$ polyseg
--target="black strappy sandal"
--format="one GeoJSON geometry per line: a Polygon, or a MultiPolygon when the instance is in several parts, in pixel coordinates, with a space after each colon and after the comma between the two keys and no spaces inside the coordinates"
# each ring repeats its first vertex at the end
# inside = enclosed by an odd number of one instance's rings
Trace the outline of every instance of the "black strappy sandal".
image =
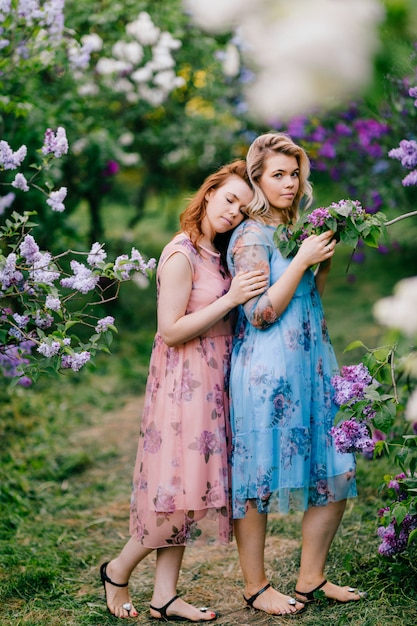
{"type": "MultiPolygon", "coordinates": [[[[113,615],[110,610],[107,604],[107,594],[105,584],[106,582],[111,585],[117,587],[127,587],[129,583],[128,582],[120,584],[113,581],[109,578],[106,571],[108,566],[109,562],[104,562],[100,567],[100,578],[103,585],[105,595],[106,605],[109,612],[113,615]]],[[[131,603],[126,603],[123,607],[129,614],[132,607],[131,603]],[[129,605],[129,609],[126,607],[129,605]]]]}
{"type": "MultiPolygon", "coordinates": [[[[266,585],[256,593],[249,598],[246,598],[243,594],[243,597],[246,603],[246,608],[253,609],[256,611],[261,610],[253,606],[254,601],[264,592],[272,586],[269,582],[267,585],[266,585]]],[[[272,616],[283,617],[290,617],[298,615],[305,611],[306,607],[302,607],[302,608],[294,612],[289,613],[275,614],[271,614],[272,616]]],[[[295,605],[297,601],[293,598],[288,598],[288,602],[291,606],[295,605]]],[[[264,612],[268,615],[269,613],[264,612]]]]}
{"type": "MultiPolygon", "coordinates": [[[[167,615],[167,608],[180,596],[175,595],[172,599],[163,606],[159,608],[152,605],[149,605],[151,609],[160,613],[161,617],[157,618],[151,616],[152,619],[168,621],[178,621],[194,623],[202,623],[214,621],[218,618],[218,614],[216,612],[214,617],[210,620],[203,620],[195,621],[179,615],[174,614],[170,615],[167,615]]],[[[199,610],[204,613],[208,610],[205,606],[199,609],[199,610]]]]}
{"type": "MultiPolygon", "coordinates": [[[[325,578],[317,587],[312,590],[308,592],[301,592],[296,589],[294,591],[298,596],[302,596],[306,598],[306,600],[298,600],[301,602],[306,603],[304,604],[316,602],[320,599],[315,596],[315,593],[320,590],[321,590],[328,581],[325,578]]],[[[364,599],[367,597],[368,593],[356,589],[350,586],[348,590],[351,593],[355,593],[364,599]]],[[[327,600],[332,602],[336,602],[340,604],[346,604],[350,601],[343,601],[331,598],[327,598],[327,596],[325,596],[327,600]]]]}

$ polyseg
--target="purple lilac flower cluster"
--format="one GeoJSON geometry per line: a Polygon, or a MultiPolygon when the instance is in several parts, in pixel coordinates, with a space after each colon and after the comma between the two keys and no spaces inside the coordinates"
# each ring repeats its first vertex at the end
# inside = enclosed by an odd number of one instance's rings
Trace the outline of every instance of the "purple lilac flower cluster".
{"type": "MultiPolygon", "coordinates": [[[[403,186],[413,186],[417,185],[417,141],[403,139],[405,140],[400,141],[399,147],[391,150],[388,152],[389,157],[399,160],[402,166],[408,169],[412,170],[402,181],[403,186]]],[[[411,87],[408,92],[410,97],[417,98],[417,91],[417,87],[411,87]]],[[[417,107],[417,99],[414,102],[414,106],[417,107]]]]}
{"type": "Polygon", "coordinates": [[[340,425],[331,429],[331,433],[337,450],[342,453],[355,452],[372,453],[376,444],[370,436],[368,426],[363,422],[359,422],[353,418],[348,420],[344,420],[340,425]]]}
{"type": "Polygon", "coordinates": [[[338,202],[334,202],[327,207],[320,207],[302,215],[296,222],[289,225],[279,225],[274,238],[277,246],[284,258],[294,255],[298,250],[305,238],[312,234],[317,235],[328,230],[333,231],[335,239],[354,248],[360,243],[374,247],[378,246],[378,241],[385,229],[385,216],[380,212],[376,215],[367,213],[359,201],[350,199],[343,199],[338,202]]]}
{"type": "Polygon", "coordinates": [[[331,214],[327,208],[318,208],[313,211],[307,216],[307,220],[310,224],[316,228],[322,228],[325,224],[325,220],[330,218],[331,214]]]}
{"type": "Polygon", "coordinates": [[[364,397],[365,388],[374,381],[368,369],[362,362],[356,365],[343,366],[340,371],[340,374],[334,376],[331,380],[332,385],[335,391],[334,400],[338,407],[346,404],[356,402],[364,397]]]}
{"type": "Polygon", "coordinates": [[[388,481],[387,486],[388,490],[394,494],[395,500],[392,505],[394,509],[392,513],[390,507],[381,508],[378,512],[378,517],[386,523],[379,527],[377,533],[382,541],[377,551],[382,555],[388,557],[392,557],[404,551],[407,547],[410,533],[417,528],[417,514],[413,514],[407,513],[399,523],[395,517],[395,505],[400,502],[404,502],[409,495],[404,482],[407,478],[406,473],[400,473],[388,481]]]}
{"type": "Polygon", "coordinates": [[[45,131],[44,144],[42,148],[42,152],[44,155],[53,154],[57,158],[59,158],[68,152],[68,143],[65,130],[63,127],[58,127],[58,128],[55,134],[51,128],[49,128],[45,131]]]}
{"type": "Polygon", "coordinates": [[[377,551],[382,555],[387,557],[391,557],[404,551],[408,545],[408,539],[411,531],[417,528],[417,515],[413,515],[407,514],[399,526],[394,518],[387,527],[381,526],[379,527],[377,532],[382,541],[377,551]]]}
{"type": "MultiPolygon", "coordinates": [[[[330,432],[333,438],[337,450],[344,453],[349,452],[359,452],[368,454],[374,451],[375,443],[371,436],[368,424],[375,414],[371,403],[361,408],[362,421],[359,421],[353,416],[333,427],[330,432]]],[[[351,406],[365,398],[365,393],[366,389],[371,383],[375,382],[364,364],[360,364],[347,366],[342,367],[339,375],[334,376],[331,380],[332,385],[334,389],[334,402],[338,407],[351,406]]]]}

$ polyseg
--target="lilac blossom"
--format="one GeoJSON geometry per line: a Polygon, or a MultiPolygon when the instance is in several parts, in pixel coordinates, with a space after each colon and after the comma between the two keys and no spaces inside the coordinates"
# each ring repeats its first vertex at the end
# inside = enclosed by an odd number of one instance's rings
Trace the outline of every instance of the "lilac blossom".
{"type": "Polygon", "coordinates": [[[58,127],[56,134],[55,134],[50,127],[46,130],[44,138],[44,144],[42,148],[42,153],[45,155],[52,153],[57,159],[62,156],[68,152],[68,143],[65,130],[63,127],[58,127]]]}
{"type": "Polygon", "coordinates": [[[413,170],[415,171],[410,172],[402,181],[403,186],[413,186],[417,185],[417,170],[413,170]]]}
{"type": "Polygon", "coordinates": [[[91,358],[91,353],[87,351],[82,351],[82,352],[71,354],[73,355],[64,355],[61,360],[61,367],[64,369],[71,369],[76,372],[80,370],[91,358]]]}
{"type": "Polygon", "coordinates": [[[122,280],[128,280],[132,271],[139,271],[145,274],[147,270],[154,269],[156,262],[153,258],[146,262],[144,260],[141,254],[133,247],[131,251],[131,256],[129,259],[128,255],[124,254],[116,258],[113,268],[114,272],[119,272],[122,280]]]}
{"type": "Polygon", "coordinates": [[[20,173],[17,173],[14,180],[11,184],[12,186],[25,192],[29,191],[29,185],[28,187],[27,181],[24,175],[20,173]]]}
{"type": "Polygon", "coordinates": [[[341,406],[348,403],[354,403],[364,397],[365,388],[373,382],[373,379],[365,365],[361,364],[342,367],[339,375],[332,377],[331,382],[335,392],[334,397],[334,401],[337,406],[341,406]]]}
{"type": "Polygon", "coordinates": [[[417,185],[417,169],[413,169],[417,167],[417,141],[413,140],[405,140],[400,141],[399,147],[393,149],[388,152],[388,156],[400,161],[403,167],[413,170],[402,180],[403,186],[412,186],[417,185]]]}
{"type": "Polygon", "coordinates": [[[20,282],[23,280],[23,276],[21,272],[16,268],[17,255],[14,253],[10,253],[6,258],[4,263],[0,267],[0,282],[2,289],[8,289],[12,285],[20,282]]]}
{"type": "Polygon", "coordinates": [[[2,14],[2,22],[5,17],[4,14],[6,14],[10,13],[11,7],[11,0],[0,0],[0,14],[2,14]]]}
{"type": "Polygon", "coordinates": [[[21,328],[23,328],[28,324],[29,320],[29,316],[25,315],[21,315],[17,313],[14,313],[12,317],[16,324],[21,328]]]}
{"type": "Polygon", "coordinates": [[[307,220],[310,223],[315,227],[321,227],[325,224],[325,220],[331,217],[331,215],[328,209],[320,207],[314,210],[308,215],[307,220]]]}
{"type": "Polygon", "coordinates": [[[45,302],[45,307],[48,309],[55,311],[59,311],[61,307],[61,302],[59,298],[51,295],[47,295],[45,302]]]}
{"type": "Polygon", "coordinates": [[[37,349],[38,352],[44,356],[49,358],[53,356],[57,355],[61,347],[61,345],[58,341],[53,341],[50,343],[44,341],[39,344],[39,345],[37,349]]]}
{"type": "Polygon", "coordinates": [[[62,187],[57,191],[51,192],[49,197],[46,202],[50,206],[53,211],[58,212],[63,212],[65,209],[63,202],[67,194],[67,187],[62,187]]]}
{"type": "Polygon", "coordinates": [[[407,495],[407,489],[403,487],[401,481],[407,477],[405,473],[403,472],[391,478],[387,485],[387,489],[393,489],[396,495],[398,501],[405,499],[407,495]]]}
{"type": "Polygon", "coordinates": [[[352,130],[350,126],[342,122],[340,122],[336,124],[335,129],[336,133],[340,136],[348,136],[352,135],[352,130]]]}
{"type": "Polygon", "coordinates": [[[4,196],[0,197],[0,215],[2,215],[6,209],[10,207],[13,202],[15,198],[15,194],[12,192],[10,192],[4,196]]]}
{"type": "Polygon", "coordinates": [[[33,341],[25,340],[16,345],[4,345],[0,346],[0,367],[4,376],[8,378],[18,378],[17,384],[27,387],[32,383],[31,379],[25,376],[22,376],[22,366],[27,365],[29,362],[28,358],[34,345],[33,341]]]}
{"type": "Polygon", "coordinates": [[[0,166],[5,170],[12,170],[18,168],[21,164],[26,156],[27,152],[27,148],[24,144],[14,153],[7,142],[1,139],[0,144],[0,166]]]}
{"type": "Polygon", "coordinates": [[[401,140],[398,148],[396,148],[389,151],[388,155],[392,158],[394,158],[401,161],[402,166],[411,169],[415,168],[417,165],[417,141],[413,140],[401,140]]]}
{"type": "Polygon", "coordinates": [[[107,316],[103,318],[99,320],[98,320],[97,324],[95,328],[96,333],[101,333],[106,331],[110,325],[113,325],[115,321],[114,317],[110,316],[107,316]]]}
{"type": "Polygon", "coordinates": [[[287,130],[290,136],[294,138],[301,138],[304,136],[305,132],[307,119],[306,116],[299,115],[294,117],[289,121],[287,130]]]}
{"type": "Polygon", "coordinates": [[[8,335],[15,338],[19,340],[23,340],[23,336],[24,337],[21,331],[13,327],[11,327],[8,332],[8,335]]]}
{"type": "Polygon", "coordinates": [[[92,266],[96,267],[106,259],[107,255],[104,249],[104,245],[97,242],[92,245],[92,246],[87,258],[87,263],[92,266]]]}
{"type": "Polygon", "coordinates": [[[52,256],[50,252],[39,253],[35,255],[35,258],[29,271],[29,278],[36,284],[41,284],[51,286],[58,279],[60,275],[52,261],[52,256]]]}
{"type": "Polygon", "coordinates": [[[39,311],[36,311],[34,315],[32,315],[34,322],[37,327],[42,329],[49,328],[51,327],[54,321],[53,317],[50,314],[42,312],[38,310],[39,311]]]}
{"type": "Polygon", "coordinates": [[[39,248],[32,235],[27,234],[24,239],[20,245],[20,254],[25,258],[28,263],[32,263],[39,258],[40,252],[39,248]]]}
{"type": "Polygon", "coordinates": [[[374,441],[370,438],[368,429],[365,423],[361,422],[357,422],[354,418],[340,422],[340,425],[332,427],[330,432],[334,440],[335,446],[338,451],[342,453],[353,452],[372,452],[375,446],[374,441]]]}
{"type": "Polygon", "coordinates": [[[355,217],[362,216],[366,213],[361,204],[358,200],[343,200],[345,199],[335,202],[330,205],[330,208],[335,210],[342,215],[347,216],[351,216],[355,217]]]}
{"type": "Polygon", "coordinates": [[[334,143],[333,144],[330,140],[326,140],[320,147],[318,152],[319,156],[326,157],[324,158],[334,159],[336,156],[336,149],[334,143]]]}
{"type": "Polygon", "coordinates": [[[135,265],[135,269],[137,269],[143,273],[146,273],[147,270],[155,268],[156,263],[155,259],[151,259],[147,262],[145,262],[141,254],[136,248],[132,247],[131,254],[131,260],[135,265]]]}
{"type": "Polygon", "coordinates": [[[407,548],[409,535],[410,535],[411,531],[417,528],[417,515],[407,514],[399,526],[394,518],[387,527],[381,526],[379,527],[377,533],[382,540],[378,550],[380,554],[387,557],[391,557],[402,552],[407,548]]]}
{"type": "Polygon", "coordinates": [[[414,101],[414,106],[416,106],[417,108],[417,87],[411,87],[408,92],[410,97],[415,98],[416,98],[415,103],[414,101]]]}
{"type": "Polygon", "coordinates": [[[70,264],[74,275],[66,278],[61,279],[61,286],[74,289],[84,294],[94,289],[99,281],[99,276],[95,274],[91,270],[73,259],[70,264]]]}

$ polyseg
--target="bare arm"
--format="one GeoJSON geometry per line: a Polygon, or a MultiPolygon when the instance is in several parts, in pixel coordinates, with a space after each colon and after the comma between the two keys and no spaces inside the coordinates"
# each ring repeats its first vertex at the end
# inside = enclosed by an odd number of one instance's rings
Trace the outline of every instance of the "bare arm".
{"type": "MultiPolygon", "coordinates": [[[[296,255],[280,278],[267,290],[275,313],[279,316],[286,310],[306,270],[313,265],[329,260],[333,255],[335,242],[328,243],[332,235],[332,231],[328,231],[317,236],[313,235],[304,240],[296,255]]],[[[325,279],[324,272],[319,276],[319,284],[324,288],[325,279]]]]}
{"type": "Polygon", "coordinates": [[[267,285],[266,278],[260,270],[249,272],[241,273],[234,278],[229,291],[223,296],[215,300],[203,309],[186,315],[187,308],[192,288],[192,272],[189,262],[183,254],[175,252],[166,262],[162,269],[160,276],[160,286],[158,304],[158,329],[165,343],[170,346],[180,345],[197,337],[206,331],[215,323],[220,320],[239,304],[244,302],[255,295],[260,295],[265,289],[267,285]]]}

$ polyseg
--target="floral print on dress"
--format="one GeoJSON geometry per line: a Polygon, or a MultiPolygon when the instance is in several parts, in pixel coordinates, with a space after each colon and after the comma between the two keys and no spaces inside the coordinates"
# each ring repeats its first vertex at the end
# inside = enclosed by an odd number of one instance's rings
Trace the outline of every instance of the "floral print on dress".
{"type": "MultiPolygon", "coordinates": [[[[339,370],[327,330],[320,297],[316,288],[313,271],[307,270],[302,278],[286,310],[279,317],[275,314],[267,292],[240,306],[232,350],[230,381],[230,415],[232,434],[232,496],[233,518],[242,518],[253,501],[259,512],[304,510],[313,505],[318,506],[356,495],[355,462],[353,455],[337,453],[329,433],[337,410],[332,398],[331,377],[339,370]]],[[[273,241],[274,228],[247,219],[232,233],[228,253],[228,265],[232,276],[244,269],[264,268],[271,285],[283,275],[291,260],[282,258],[273,241]]]]}
{"type": "Polygon", "coordinates": [[[146,429],[144,433],[144,441],[143,446],[145,451],[154,454],[158,452],[160,448],[162,440],[160,431],[158,431],[153,421],[146,429]]]}
{"type": "MultiPolygon", "coordinates": [[[[130,527],[131,534],[143,545],[152,548],[196,543],[228,543],[231,539],[230,483],[227,453],[228,409],[227,389],[232,345],[231,321],[228,315],[212,326],[204,335],[179,346],[167,347],[160,335],[156,334],[152,350],[132,489],[130,527]]],[[[230,286],[230,278],[220,267],[220,255],[204,250],[199,255],[187,235],[180,234],[163,249],[157,271],[157,288],[159,293],[160,270],[172,254],[185,254],[192,271],[193,281],[187,313],[200,310],[226,293],[230,286]]]]}

